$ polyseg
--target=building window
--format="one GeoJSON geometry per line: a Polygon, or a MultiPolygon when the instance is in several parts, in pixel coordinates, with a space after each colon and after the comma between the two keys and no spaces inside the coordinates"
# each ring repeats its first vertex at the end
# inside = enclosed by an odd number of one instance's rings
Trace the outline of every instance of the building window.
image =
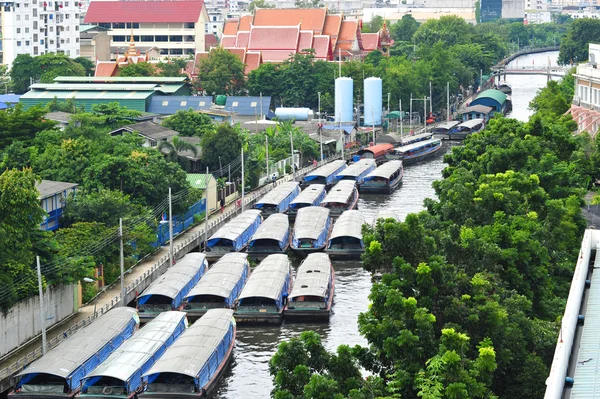
{"type": "Polygon", "coordinates": [[[37,10],[35,7],[33,10],[33,16],[34,18],[37,17],[37,10]]]}
{"type": "Polygon", "coordinates": [[[111,28],[111,24],[109,23],[99,23],[98,26],[104,28],[110,29],[111,28]]]}
{"type": "Polygon", "coordinates": [[[141,41],[144,42],[153,42],[154,40],[154,36],[150,36],[145,35],[141,36],[141,41]]]}
{"type": "Polygon", "coordinates": [[[127,29],[132,29],[130,28],[139,29],[139,23],[127,23],[126,26],[127,29]]]}
{"type": "Polygon", "coordinates": [[[181,107],[183,107],[187,105],[187,101],[181,101],[180,104],[181,107]]]}
{"type": "Polygon", "coordinates": [[[36,46],[34,47],[33,48],[33,55],[38,55],[38,47],[36,46]]]}
{"type": "Polygon", "coordinates": [[[79,38],[75,38],[75,42],[78,43],[80,42],[80,39],[79,38]]]}
{"type": "Polygon", "coordinates": [[[113,41],[116,42],[125,42],[126,40],[125,36],[121,35],[117,35],[119,36],[113,36],[113,41]]]}
{"type": "Polygon", "coordinates": [[[38,34],[33,34],[33,40],[34,42],[38,42],[38,34]]]}
{"type": "Polygon", "coordinates": [[[185,26],[186,29],[193,29],[195,28],[195,24],[193,23],[186,23],[185,26]]]}
{"type": "Polygon", "coordinates": [[[164,36],[160,35],[161,36],[155,36],[155,41],[158,42],[168,42],[168,36],[164,36]]]}
{"type": "Polygon", "coordinates": [[[112,26],[113,29],[125,29],[125,24],[123,23],[113,23],[112,26]]]}
{"type": "Polygon", "coordinates": [[[80,50],[78,49],[76,49],[76,55],[79,56],[80,54],[80,50]]]}
{"type": "Polygon", "coordinates": [[[25,45],[28,46],[30,45],[30,41],[25,41],[25,45]]]}
{"type": "Polygon", "coordinates": [[[25,29],[25,33],[29,33],[29,29],[27,26],[25,29]]]}
{"type": "Polygon", "coordinates": [[[21,33],[21,29],[20,28],[16,28],[16,33],[19,34],[21,33]]]}
{"type": "Polygon", "coordinates": [[[181,55],[183,54],[183,50],[181,49],[171,49],[170,54],[173,55],[181,55]]]}
{"type": "Polygon", "coordinates": [[[20,21],[20,15],[16,15],[16,20],[19,21],[20,21]]]}
{"type": "Polygon", "coordinates": [[[166,101],[162,101],[162,106],[168,106],[168,103],[170,102],[166,101]]]}
{"type": "Polygon", "coordinates": [[[21,41],[17,41],[17,46],[21,46],[21,41]]]}
{"type": "Polygon", "coordinates": [[[79,25],[75,26],[75,30],[78,31],[79,31],[79,26],[77,26],[79,25]]]}
{"type": "Polygon", "coordinates": [[[178,35],[173,35],[175,36],[169,36],[169,41],[172,42],[181,42],[183,41],[183,37],[178,35]]]}
{"type": "Polygon", "coordinates": [[[65,14],[64,17],[65,19],[69,19],[69,14],[65,14]]]}
{"type": "Polygon", "coordinates": [[[27,14],[25,14],[25,20],[29,20],[29,15],[27,14]]]}

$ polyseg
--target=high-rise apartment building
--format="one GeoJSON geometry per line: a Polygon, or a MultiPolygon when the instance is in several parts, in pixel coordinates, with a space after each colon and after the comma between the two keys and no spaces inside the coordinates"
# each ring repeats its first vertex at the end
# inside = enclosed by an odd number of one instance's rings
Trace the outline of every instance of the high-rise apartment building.
{"type": "Polygon", "coordinates": [[[80,34],[79,30],[80,22],[79,16],[85,0],[75,1],[71,0],[65,1],[43,0],[14,0],[1,3],[0,9],[1,37],[0,63],[10,65],[19,54],[28,54],[35,56],[47,53],[63,53],[72,58],[78,57],[80,49],[79,38],[80,34]]]}

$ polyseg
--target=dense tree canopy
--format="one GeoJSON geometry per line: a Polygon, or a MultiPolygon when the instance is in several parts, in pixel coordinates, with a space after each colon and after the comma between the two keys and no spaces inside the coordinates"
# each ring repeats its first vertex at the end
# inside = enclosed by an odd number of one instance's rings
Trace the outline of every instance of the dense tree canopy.
{"type": "Polygon", "coordinates": [[[183,136],[191,137],[192,136],[202,137],[205,133],[214,129],[213,123],[209,116],[196,112],[191,109],[187,110],[182,110],[178,111],[173,115],[165,119],[162,125],[180,133],[183,136]]]}
{"type": "Polygon", "coordinates": [[[600,21],[590,18],[578,19],[572,22],[565,36],[560,43],[560,50],[558,60],[559,64],[565,65],[583,62],[588,60],[588,43],[597,43],[600,39],[600,21]]]}
{"type": "Polygon", "coordinates": [[[87,66],[63,54],[47,53],[39,56],[33,57],[28,54],[19,54],[13,62],[10,73],[12,89],[16,93],[23,93],[27,91],[30,84],[39,81],[43,83],[52,83],[54,78],[58,76],[85,76],[87,66]]]}
{"type": "Polygon", "coordinates": [[[211,50],[207,57],[201,59],[198,66],[199,76],[199,80],[197,83],[199,92],[209,95],[238,95],[242,93],[245,85],[244,76],[244,65],[237,55],[220,48],[211,50]]]}

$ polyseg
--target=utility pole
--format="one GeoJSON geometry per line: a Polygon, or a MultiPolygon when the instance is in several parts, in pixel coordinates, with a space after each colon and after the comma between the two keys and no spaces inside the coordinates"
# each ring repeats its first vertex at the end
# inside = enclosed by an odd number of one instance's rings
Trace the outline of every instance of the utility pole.
{"type": "Polygon", "coordinates": [[[447,121],[449,121],[451,120],[450,103],[450,95],[449,86],[449,82],[447,82],[447,121]]]}
{"type": "Polygon", "coordinates": [[[292,172],[292,178],[294,182],[296,180],[295,171],[295,164],[294,153],[293,140],[292,131],[290,128],[290,136],[291,154],[292,172]]]}
{"type": "Polygon", "coordinates": [[[42,283],[41,272],[40,257],[36,255],[37,269],[38,284],[39,292],[40,312],[40,316],[42,339],[42,350],[44,356],[47,352],[46,331],[46,318],[44,308],[43,292],[42,283]]]}
{"type": "Polygon", "coordinates": [[[321,107],[321,92],[318,92],[318,104],[319,124],[320,144],[320,158],[321,162],[322,162],[324,158],[323,153],[323,145],[322,134],[321,107]]]}
{"type": "Polygon", "coordinates": [[[231,166],[229,163],[228,168],[228,181],[231,182],[231,166]]]}
{"type": "Polygon", "coordinates": [[[484,90],[483,89],[483,73],[481,68],[480,70],[480,91],[484,90]]]}
{"type": "Polygon", "coordinates": [[[242,213],[244,210],[245,190],[245,179],[244,160],[244,150],[242,145],[241,155],[242,173],[242,196],[241,200],[242,200],[241,207],[242,213]]]}
{"type": "Polygon", "coordinates": [[[260,111],[261,119],[262,121],[264,117],[263,114],[263,105],[262,96],[262,92],[260,92],[260,111]]]}
{"type": "Polygon", "coordinates": [[[409,129],[412,133],[412,105],[413,97],[412,99],[412,94],[411,92],[410,99],[409,117],[409,129]]]}
{"type": "Polygon", "coordinates": [[[171,267],[174,263],[174,259],[173,238],[173,229],[172,208],[172,200],[171,187],[169,187],[169,229],[170,245],[169,249],[170,261],[170,265],[171,267]]]}
{"type": "Polygon", "coordinates": [[[345,138],[344,133],[342,127],[341,108],[341,103],[340,106],[340,117],[339,124],[341,139],[341,152],[342,160],[345,160],[344,152],[345,138]]]}
{"type": "Polygon", "coordinates": [[[400,119],[400,128],[401,136],[403,136],[403,117],[402,104],[402,100],[401,97],[399,101],[400,119]]]}
{"type": "Polygon", "coordinates": [[[268,137],[269,136],[265,135],[266,145],[266,169],[267,179],[269,176],[269,172],[270,174],[269,167],[269,154],[268,141],[268,137]]]}
{"type": "MultiPolygon", "coordinates": [[[[119,226],[120,248],[120,268],[121,290],[121,306],[126,306],[127,305],[126,301],[126,297],[124,277],[124,257],[123,242],[123,238],[122,217],[119,220],[119,226]]],[[[170,198],[170,188],[169,190],[169,200],[170,198]]]]}
{"type": "MultiPolygon", "coordinates": [[[[205,205],[205,225],[204,244],[204,248],[205,252],[207,248],[208,228],[208,219],[209,215],[208,202],[208,198],[206,198],[205,205]]],[[[206,171],[207,178],[208,180],[209,173],[209,169],[207,166],[206,171]]],[[[208,188],[208,182],[207,184],[207,190],[208,188]]]]}
{"type": "Polygon", "coordinates": [[[425,95],[424,100],[424,133],[428,132],[427,131],[427,105],[426,107],[427,102],[427,98],[425,95]]]}
{"type": "Polygon", "coordinates": [[[432,94],[432,82],[430,81],[429,80],[430,97],[429,96],[430,104],[430,114],[432,114],[432,97],[433,99],[432,94]]]}
{"type": "Polygon", "coordinates": [[[387,103],[387,109],[389,115],[390,112],[390,97],[391,93],[388,92],[387,103]]]}
{"type": "Polygon", "coordinates": [[[373,139],[373,145],[377,144],[376,143],[375,134],[375,126],[374,121],[375,123],[374,117],[375,119],[374,113],[374,109],[372,106],[372,121],[373,139]]]}

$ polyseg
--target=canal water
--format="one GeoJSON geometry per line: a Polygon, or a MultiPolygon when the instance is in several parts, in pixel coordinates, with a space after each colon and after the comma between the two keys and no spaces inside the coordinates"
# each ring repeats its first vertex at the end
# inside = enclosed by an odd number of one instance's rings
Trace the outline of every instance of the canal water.
{"type": "MultiPolygon", "coordinates": [[[[334,312],[329,323],[313,324],[295,324],[285,323],[280,327],[238,327],[236,345],[232,367],[220,384],[216,394],[217,399],[268,399],[272,388],[272,379],[268,370],[268,364],[279,343],[298,335],[304,330],[314,330],[320,334],[326,348],[332,352],[341,344],[351,345],[366,344],[366,340],[358,332],[357,319],[359,314],[367,310],[369,302],[368,297],[371,285],[370,275],[362,269],[361,262],[333,262],[336,273],[336,286],[334,312]]],[[[381,195],[361,196],[358,207],[370,224],[381,209],[395,210],[403,219],[407,214],[422,211],[424,199],[435,195],[431,182],[441,178],[441,173],[444,167],[443,157],[439,156],[431,161],[406,167],[402,186],[391,195],[381,195]]],[[[528,104],[535,95],[538,89],[546,84],[546,76],[509,76],[507,80],[513,88],[513,112],[512,116],[520,120],[526,120],[532,112],[528,110],[528,104]]],[[[556,63],[556,52],[519,57],[519,65],[547,62],[549,53],[552,61],[556,63]]],[[[445,152],[454,144],[445,143],[445,152]]]]}

